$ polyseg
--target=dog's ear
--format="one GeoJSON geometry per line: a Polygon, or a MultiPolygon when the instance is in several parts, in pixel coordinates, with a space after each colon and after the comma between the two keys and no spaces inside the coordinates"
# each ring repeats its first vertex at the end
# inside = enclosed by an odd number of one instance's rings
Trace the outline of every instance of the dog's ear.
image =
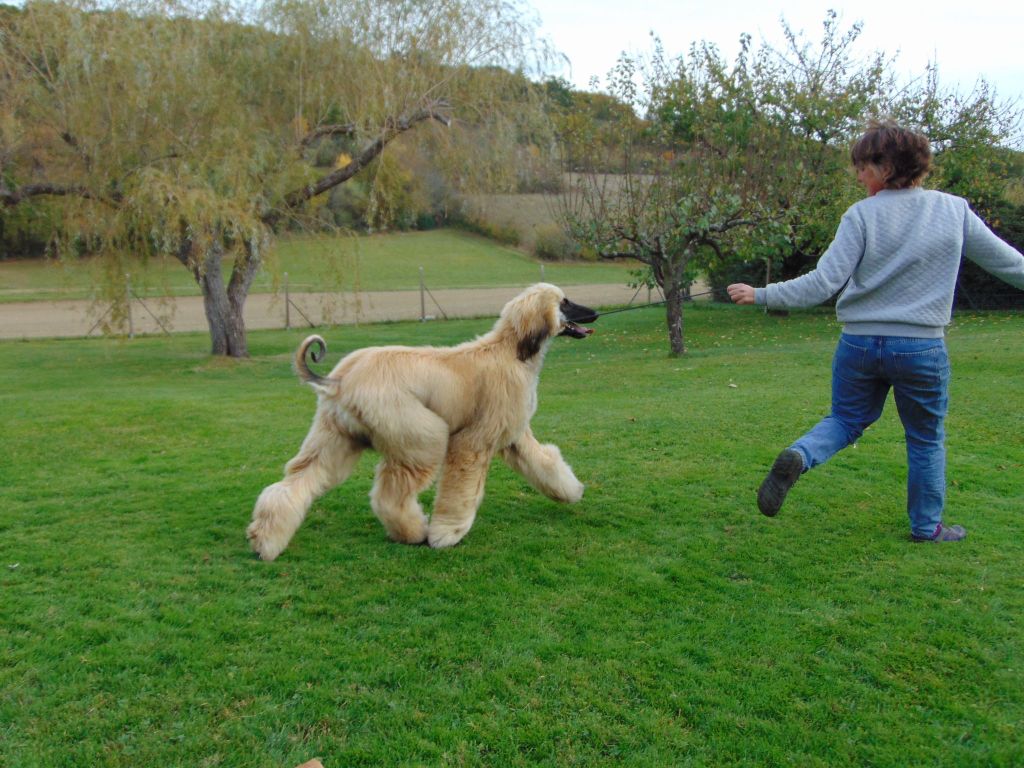
{"type": "Polygon", "coordinates": [[[520,338],[517,345],[517,356],[519,360],[525,362],[538,354],[544,342],[550,335],[544,330],[520,338]]]}
{"type": "Polygon", "coordinates": [[[545,301],[543,294],[535,292],[523,298],[519,304],[514,321],[517,340],[517,356],[519,360],[525,362],[536,356],[540,351],[544,344],[553,334],[552,321],[548,316],[550,301],[545,301]]]}
{"type": "Polygon", "coordinates": [[[520,361],[528,361],[539,353],[547,340],[557,334],[559,326],[558,303],[561,297],[551,286],[540,284],[530,288],[514,300],[509,315],[509,319],[516,334],[517,356],[520,361]]]}

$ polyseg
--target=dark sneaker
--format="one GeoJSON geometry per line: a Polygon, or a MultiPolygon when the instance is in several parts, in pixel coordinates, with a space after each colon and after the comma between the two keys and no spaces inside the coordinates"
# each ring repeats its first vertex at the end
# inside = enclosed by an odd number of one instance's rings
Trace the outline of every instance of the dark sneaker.
{"type": "Polygon", "coordinates": [[[910,536],[914,542],[940,542],[959,541],[964,539],[967,535],[966,529],[959,525],[948,526],[941,524],[937,528],[935,534],[930,537],[925,537],[914,535],[910,536]]]}
{"type": "Polygon", "coordinates": [[[803,468],[803,458],[797,451],[790,449],[785,449],[777,457],[769,473],[759,488],[757,500],[760,511],[767,516],[775,516],[780,509],[790,489],[799,478],[803,468]]]}

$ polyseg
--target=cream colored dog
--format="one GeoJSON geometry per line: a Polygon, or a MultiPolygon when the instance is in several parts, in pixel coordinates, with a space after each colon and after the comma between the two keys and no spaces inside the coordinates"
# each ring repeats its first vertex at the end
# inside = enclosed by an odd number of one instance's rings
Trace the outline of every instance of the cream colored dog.
{"type": "Polygon", "coordinates": [[[297,455],[286,464],[284,479],[265,488],[258,498],[247,533],[253,549],[265,560],[273,560],[283,551],[302,522],[313,500],[347,479],[364,449],[372,448],[381,454],[370,496],[372,509],[393,540],[411,544],[429,543],[433,547],[452,547],[470,531],[483,495],[486,474],[496,452],[539,491],[559,502],[579,502],[585,490],[555,445],[540,445],[531,432],[530,421],[537,408],[537,381],[550,340],[559,334],[581,339],[592,332],[576,324],[596,321],[595,311],[568,301],[560,287],[540,282],[508,302],[492,330],[477,339],[449,348],[392,346],[364,348],[347,355],[326,378],[310,371],[305,353],[314,345],[312,361],[320,361],[327,347],[320,336],[309,336],[298,348],[294,364],[299,377],[317,391],[319,404],[310,430],[297,455]],[[432,516],[427,520],[417,498],[441,473],[432,516]]]}

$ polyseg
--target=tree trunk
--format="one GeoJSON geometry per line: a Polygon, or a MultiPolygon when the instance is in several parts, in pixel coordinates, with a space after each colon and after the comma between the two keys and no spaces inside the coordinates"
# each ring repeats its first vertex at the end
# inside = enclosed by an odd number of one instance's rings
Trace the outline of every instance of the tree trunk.
{"type": "MultiPolygon", "coordinates": [[[[204,307],[211,339],[211,354],[239,358],[248,357],[247,338],[243,315],[245,292],[231,291],[225,287],[222,268],[222,250],[219,245],[210,248],[204,256],[204,269],[196,276],[203,293],[204,307]]],[[[237,268],[233,271],[231,285],[235,287],[237,268]]]]}
{"type": "Polygon", "coordinates": [[[683,312],[682,306],[683,300],[683,289],[677,280],[670,280],[663,288],[666,300],[666,320],[668,329],[670,345],[670,354],[674,357],[682,356],[685,352],[683,312]]]}
{"type": "Polygon", "coordinates": [[[211,340],[211,354],[239,358],[248,357],[247,335],[243,313],[246,299],[253,280],[262,262],[262,255],[269,242],[269,234],[264,232],[242,242],[243,250],[236,257],[232,269],[230,281],[225,287],[222,263],[224,252],[218,238],[213,238],[213,243],[200,259],[195,257],[193,240],[183,235],[177,257],[192,273],[202,292],[205,312],[211,340]]]}
{"type": "Polygon", "coordinates": [[[666,309],[666,321],[669,335],[670,347],[670,355],[674,357],[682,356],[686,352],[685,347],[682,308],[684,297],[684,288],[681,277],[686,264],[686,259],[676,264],[666,253],[651,260],[650,265],[656,281],[661,288],[665,297],[666,309]]]}

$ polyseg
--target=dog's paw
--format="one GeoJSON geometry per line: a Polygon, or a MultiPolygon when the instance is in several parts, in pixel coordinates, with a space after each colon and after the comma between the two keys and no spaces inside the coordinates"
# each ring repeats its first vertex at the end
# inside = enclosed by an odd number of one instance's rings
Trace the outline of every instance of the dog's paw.
{"type": "Polygon", "coordinates": [[[431,548],[440,549],[453,547],[461,541],[468,532],[468,527],[459,526],[454,528],[448,527],[437,527],[431,526],[428,533],[427,542],[431,548]]]}
{"type": "Polygon", "coordinates": [[[582,500],[584,494],[585,488],[584,484],[576,480],[575,484],[568,488],[568,492],[562,500],[567,503],[576,503],[582,500]]]}
{"type": "Polygon", "coordinates": [[[395,542],[414,546],[423,544],[427,542],[428,537],[425,528],[422,533],[408,534],[397,534],[393,532],[388,533],[390,539],[395,542]]]}
{"type": "Polygon", "coordinates": [[[286,545],[274,541],[272,537],[268,536],[264,526],[258,521],[253,521],[248,527],[246,533],[250,546],[255,554],[262,560],[268,562],[273,561],[282,552],[286,545]]]}
{"type": "Polygon", "coordinates": [[[567,479],[563,478],[557,485],[543,489],[546,495],[553,500],[562,503],[577,503],[583,498],[585,487],[582,483],[573,476],[567,479]]]}
{"type": "Polygon", "coordinates": [[[419,545],[425,543],[428,537],[428,519],[421,513],[401,516],[397,515],[381,518],[390,539],[398,543],[413,545],[419,545]]]}

